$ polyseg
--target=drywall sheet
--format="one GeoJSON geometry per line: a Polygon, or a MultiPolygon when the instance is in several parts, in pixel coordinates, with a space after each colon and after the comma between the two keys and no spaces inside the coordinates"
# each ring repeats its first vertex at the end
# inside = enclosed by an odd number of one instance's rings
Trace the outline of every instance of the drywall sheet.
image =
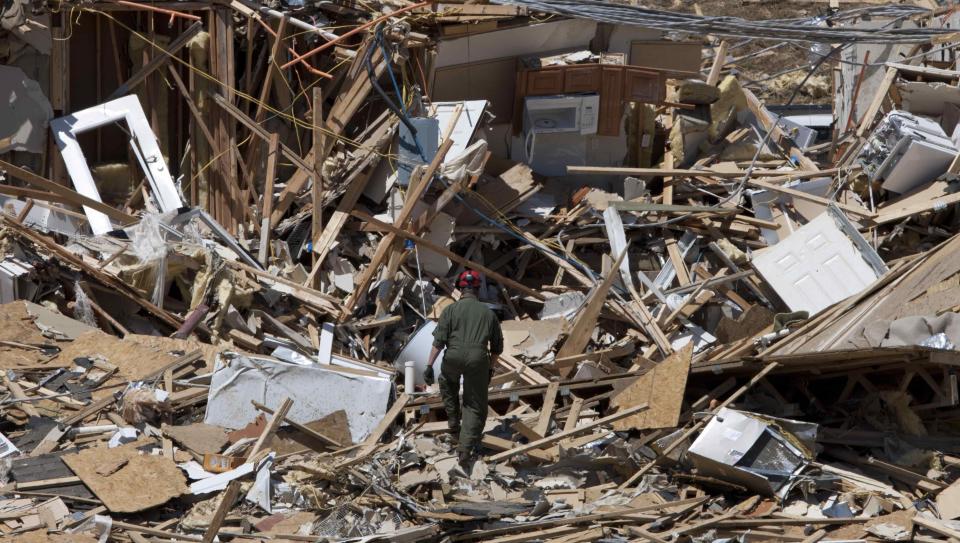
{"type": "Polygon", "coordinates": [[[597,23],[593,21],[577,19],[566,19],[472,35],[454,39],[442,40],[437,47],[438,53],[435,66],[439,68],[477,62],[578,48],[586,48],[595,35],[597,23]]]}
{"type": "Polygon", "coordinates": [[[774,246],[757,253],[753,260],[753,266],[793,311],[808,311],[811,316],[835,303],[859,293],[884,273],[886,267],[852,225],[842,228],[837,222],[837,213],[827,212],[817,217],[774,246]]]}
{"type": "Polygon", "coordinates": [[[217,367],[212,377],[204,423],[231,429],[242,428],[254,420],[259,412],[251,405],[251,399],[276,410],[287,396],[294,401],[288,417],[297,422],[304,424],[315,421],[339,410],[346,412],[353,441],[360,442],[375,428],[385,414],[392,384],[389,380],[372,374],[343,368],[335,370],[328,366],[302,366],[270,359],[225,354],[218,360],[217,367]]]}

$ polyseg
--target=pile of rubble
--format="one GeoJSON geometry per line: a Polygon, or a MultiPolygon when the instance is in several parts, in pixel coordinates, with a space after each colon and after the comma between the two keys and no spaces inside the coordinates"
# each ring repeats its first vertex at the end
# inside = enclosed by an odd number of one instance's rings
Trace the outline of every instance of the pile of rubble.
{"type": "Polygon", "coordinates": [[[0,7],[0,415],[0,540],[32,542],[179,541],[607,541],[960,541],[960,237],[954,236],[960,216],[960,83],[955,44],[959,13],[932,4],[821,10],[816,18],[753,22],[660,12],[622,4],[549,0],[505,3],[323,2],[62,2],[56,6],[13,0],[0,7]],[[501,319],[505,351],[495,359],[480,460],[460,464],[436,387],[423,377],[440,313],[461,296],[452,281],[465,268],[483,273],[479,296],[501,319]],[[742,81],[737,63],[762,55],[778,31],[792,48],[791,24],[811,40],[798,68],[772,70],[764,95],[788,96],[784,104],[764,104],[754,92],[762,80],[742,81]]]}

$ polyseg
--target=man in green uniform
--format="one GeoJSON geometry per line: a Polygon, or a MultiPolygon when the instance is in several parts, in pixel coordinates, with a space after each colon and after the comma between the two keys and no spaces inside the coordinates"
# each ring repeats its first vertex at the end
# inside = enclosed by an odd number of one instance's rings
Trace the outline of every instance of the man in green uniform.
{"type": "Polygon", "coordinates": [[[493,366],[491,356],[499,356],[503,349],[503,339],[500,324],[495,314],[484,304],[477,299],[477,290],[481,284],[481,274],[472,270],[467,270],[460,274],[457,285],[461,290],[462,298],[444,309],[434,332],[434,341],[424,376],[428,385],[433,383],[433,365],[440,352],[445,348],[439,379],[440,391],[448,418],[450,432],[455,438],[459,433],[458,452],[461,465],[470,462],[477,454],[488,411],[488,389],[493,366]],[[463,380],[463,403],[461,411],[460,392],[461,376],[463,380]]]}

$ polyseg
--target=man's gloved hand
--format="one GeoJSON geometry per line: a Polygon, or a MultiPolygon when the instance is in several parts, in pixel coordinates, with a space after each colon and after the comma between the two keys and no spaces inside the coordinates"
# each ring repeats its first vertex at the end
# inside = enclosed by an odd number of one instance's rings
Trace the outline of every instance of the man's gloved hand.
{"type": "Polygon", "coordinates": [[[432,365],[427,365],[424,371],[424,381],[428,386],[433,385],[435,381],[434,370],[432,365]]]}

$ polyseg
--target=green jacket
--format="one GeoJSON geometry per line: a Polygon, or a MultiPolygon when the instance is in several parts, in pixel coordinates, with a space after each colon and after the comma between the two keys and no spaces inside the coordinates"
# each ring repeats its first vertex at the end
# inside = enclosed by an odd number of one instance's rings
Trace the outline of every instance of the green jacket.
{"type": "Polygon", "coordinates": [[[503,350],[503,338],[500,324],[494,312],[474,296],[465,295],[458,301],[444,309],[434,332],[434,346],[438,348],[448,348],[444,358],[450,356],[471,357],[475,353],[481,351],[495,355],[501,354],[503,350]]]}

